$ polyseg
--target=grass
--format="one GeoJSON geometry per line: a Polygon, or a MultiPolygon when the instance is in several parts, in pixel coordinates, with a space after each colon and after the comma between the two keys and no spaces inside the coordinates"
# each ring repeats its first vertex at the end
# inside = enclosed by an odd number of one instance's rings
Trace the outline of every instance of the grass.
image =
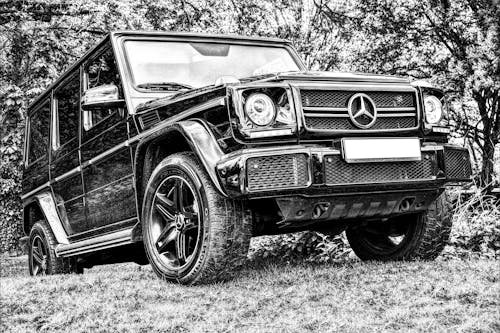
{"type": "Polygon", "coordinates": [[[0,332],[154,332],[372,332],[376,331],[473,332],[500,332],[500,273],[499,262],[494,260],[441,260],[433,262],[389,263],[362,263],[350,261],[336,265],[293,264],[268,261],[243,270],[237,278],[228,283],[205,286],[187,287],[167,283],[158,279],[149,267],[130,264],[103,266],[88,270],[82,275],[56,276],[29,278],[26,272],[26,257],[15,258],[1,257],[0,332]]]}

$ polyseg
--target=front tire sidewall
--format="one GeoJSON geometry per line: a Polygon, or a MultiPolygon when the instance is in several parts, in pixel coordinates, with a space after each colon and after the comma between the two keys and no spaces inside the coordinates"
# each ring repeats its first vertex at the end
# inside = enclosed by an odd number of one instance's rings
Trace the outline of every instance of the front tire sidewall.
{"type": "Polygon", "coordinates": [[[200,179],[197,174],[197,170],[183,159],[182,164],[174,163],[173,159],[167,158],[154,170],[148,183],[144,200],[142,216],[143,226],[143,236],[146,253],[149,261],[152,267],[158,276],[163,279],[185,283],[195,280],[196,276],[206,260],[207,247],[210,242],[208,202],[200,179]],[[157,189],[163,180],[170,176],[176,176],[181,177],[186,180],[195,192],[199,206],[200,223],[197,248],[194,254],[195,257],[189,265],[177,269],[173,269],[165,264],[155,247],[154,241],[150,232],[151,216],[153,208],[154,198],[157,189]]]}

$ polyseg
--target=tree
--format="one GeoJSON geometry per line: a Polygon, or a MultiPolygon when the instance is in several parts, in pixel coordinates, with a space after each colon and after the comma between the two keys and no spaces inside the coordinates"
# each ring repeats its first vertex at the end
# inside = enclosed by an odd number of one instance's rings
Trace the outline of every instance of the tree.
{"type": "Polygon", "coordinates": [[[331,24],[353,34],[350,36],[352,57],[349,61],[353,70],[409,76],[416,79],[427,79],[444,88],[449,98],[451,122],[459,136],[464,137],[471,147],[479,150],[482,163],[479,179],[482,185],[491,185],[493,178],[495,145],[500,143],[500,6],[498,2],[485,0],[399,0],[395,1],[381,0],[360,0],[340,5],[336,2],[315,0],[316,7],[331,24]]]}

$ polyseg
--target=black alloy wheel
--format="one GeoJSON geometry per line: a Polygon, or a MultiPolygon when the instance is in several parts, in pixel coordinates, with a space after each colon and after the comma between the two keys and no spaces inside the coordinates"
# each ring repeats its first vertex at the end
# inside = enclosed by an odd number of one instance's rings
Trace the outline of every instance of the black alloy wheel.
{"type": "Polygon", "coordinates": [[[210,283],[230,279],[246,259],[251,236],[252,226],[251,215],[244,202],[229,199],[220,194],[202,165],[192,152],[175,153],[161,161],[152,172],[145,189],[142,213],[142,229],[145,251],[152,268],[159,277],[168,281],[184,284],[210,283]]]}
{"type": "Polygon", "coordinates": [[[48,275],[48,250],[46,242],[41,238],[41,235],[35,235],[31,241],[29,249],[30,253],[29,254],[30,261],[29,259],[30,271],[31,275],[35,276],[40,275],[48,275]]]}
{"type": "Polygon", "coordinates": [[[154,208],[151,212],[151,236],[155,244],[156,250],[166,265],[173,270],[179,270],[188,267],[193,261],[198,246],[200,242],[200,234],[201,218],[199,202],[197,195],[188,182],[179,176],[172,175],[164,179],[156,191],[153,204],[154,208]]]}

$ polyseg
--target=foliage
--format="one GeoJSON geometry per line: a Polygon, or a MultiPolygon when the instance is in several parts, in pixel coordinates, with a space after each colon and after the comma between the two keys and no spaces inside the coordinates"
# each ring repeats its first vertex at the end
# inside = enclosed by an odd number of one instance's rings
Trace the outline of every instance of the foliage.
{"type": "Polygon", "coordinates": [[[317,6],[325,18],[333,24],[352,32],[350,50],[353,54],[352,70],[409,76],[415,79],[426,79],[445,89],[451,108],[451,123],[454,127],[456,135],[465,138],[467,143],[480,151],[480,156],[472,155],[477,160],[482,161],[481,172],[479,179],[482,185],[491,185],[493,178],[494,154],[495,146],[500,144],[500,5],[494,1],[480,0],[421,1],[417,0],[362,0],[347,2],[315,0],[317,6]]]}
{"type": "Polygon", "coordinates": [[[249,253],[249,259],[252,261],[266,260],[270,258],[278,258],[287,262],[301,261],[305,260],[311,262],[322,263],[345,262],[347,258],[353,258],[353,253],[344,234],[333,236],[315,232],[309,231],[298,233],[258,237],[253,239],[249,253]]]}
{"type": "Polygon", "coordinates": [[[471,193],[468,198],[462,199],[460,195],[456,193],[457,199],[457,205],[451,237],[450,244],[454,247],[455,255],[469,256],[471,253],[492,258],[500,258],[500,198],[490,195],[485,195],[479,188],[471,193]]]}

